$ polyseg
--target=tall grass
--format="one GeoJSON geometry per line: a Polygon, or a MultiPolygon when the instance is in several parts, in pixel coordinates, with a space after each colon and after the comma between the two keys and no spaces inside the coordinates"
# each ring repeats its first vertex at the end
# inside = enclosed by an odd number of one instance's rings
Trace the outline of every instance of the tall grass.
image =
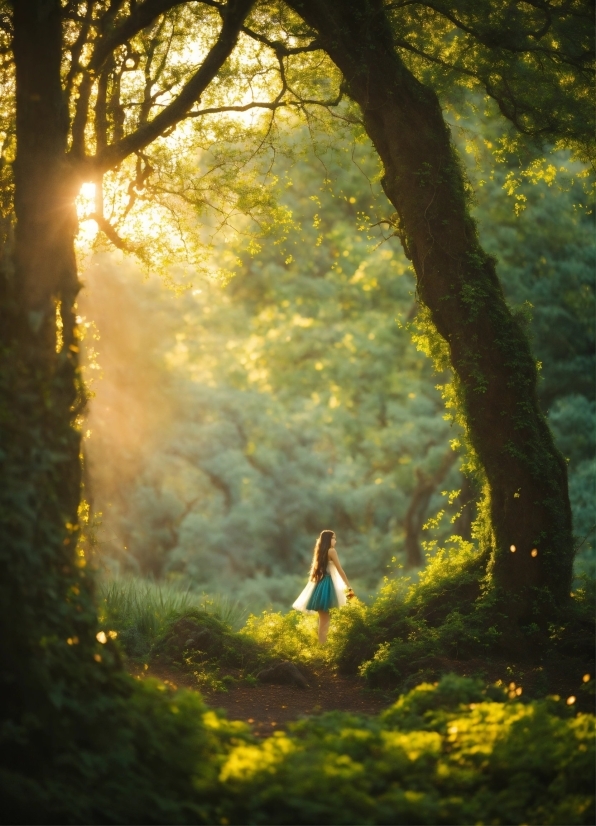
{"type": "Polygon", "coordinates": [[[163,632],[170,621],[191,609],[199,609],[221,620],[236,630],[244,624],[247,613],[243,606],[226,596],[218,595],[208,595],[174,584],[130,575],[101,580],[98,587],[99,607],[99,620],[102,628],[117,631],[125,649],[134,656],[141,656],[148,652],[155,639],[163,632]]]}

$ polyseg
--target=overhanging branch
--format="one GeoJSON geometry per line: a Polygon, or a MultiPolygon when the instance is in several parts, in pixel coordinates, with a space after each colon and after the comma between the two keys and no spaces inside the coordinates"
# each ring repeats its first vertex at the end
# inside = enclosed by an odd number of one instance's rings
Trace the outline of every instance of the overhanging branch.
{"type": "MultiPolygon", "coordinates": [[[[223,24],[218,38],[199,69],[185,85],[176,98],[169,104],[152,120],[144,124],[121,140],[107,147],[90,161],[94,171],[100,174],[116,166],[132,153],[143,149],[187,116],[189,111],[214,78],[234,48],[244,20],[255,0],[230,0],[222,11],[223,17],[223,24]]],[[[158,0],[151,0],[156,4],[158,0]]]]}
{"type": "Polygon", "coordinates": [[[107,31],[96,43],[88,68],[92,72],[99,71],[107,57],[119,46],[125,43],[149,25],[158,17],[176,6],[184,4],[184,0],[144,0],[146,1],[134,7],[133,11],[123,22],[107,31]]]}
{"type": "Polygon", "coordinates": [[[242,26],[241,31],[248,36],[271,49],[277,55],[283,57],[321,50],[322,47],[316,38],[304,46],[294,47],[287,47],[282,41],[273,41],[246,26],[242,26]]]}

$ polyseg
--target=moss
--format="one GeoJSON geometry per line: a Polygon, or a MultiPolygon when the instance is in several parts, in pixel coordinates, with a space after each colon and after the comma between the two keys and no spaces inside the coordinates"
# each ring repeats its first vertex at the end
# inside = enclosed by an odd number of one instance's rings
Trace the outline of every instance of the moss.
{"type": "Polygon", "coordinates": [[[225,690],[226,684],[235,679],[242,679],[253,674],[275,658],[272,652],[245,633],[234,632],[230,625],[201,609],[187,610],[180,616],[172,619],[168,622],[164,631],[156,640],[149,655],[149,660],[158,667],[173,667],[196,678],[198,686],[204,689],[214,689],[225,690]]]}
{"type": "Polygon", "coordinates": [[[542,696],[560,680],[559,667],[566,668],[579,679],[584,672],[592,673],[594,657],[594,584],[586,579],[577,587],[570,607],[554,610],[548,589],[534,593],[534,602],[539,608],[544,600],[552,620],[547,628],[531,622],[512,628],[510,623],[511,595],[486,581],[487,556],[459,538],[454,536],[449,547],[439,550],[414,584],[405,579],[388,581],[370,607],[359,603],[334,614],[328,657],[345,673],[361,673],[372,687],[406,689],[424,680],[435,680],[458,664],[465,670],[475,669],[503,676],[516,664],[535,673],[532,690],[536,696],[542,696]],[[550,676],[542,688],[538,675],[543,667],[550,676]]]}

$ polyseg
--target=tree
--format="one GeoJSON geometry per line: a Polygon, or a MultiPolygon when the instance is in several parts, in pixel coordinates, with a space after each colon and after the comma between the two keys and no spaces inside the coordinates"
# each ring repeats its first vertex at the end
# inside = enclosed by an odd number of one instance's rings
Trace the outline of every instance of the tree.
{"type": "Polygon", "coordinates": [[[443,341],[444,355],[452,364],[469,443],[485,476],[486,506],[490,508],[490,531],[483,542],[493,580],[515,597],[510,616],[527,622],[537,608],[536,589],[545,589],[556,605],[569,599],[573,556],[573,541],[565,465],[553,442],[536,397],[536,367],[524,331],[507,307],[496,273],[495,261],[480,246],[475,224],[469,216],[467,187],[434,88],[419,79],[406,62],[411,53],[480,82],[515,126],[529,135],[564,139],[587,148],[587,87],[591,50],[587,6],[532,6],[528,13],[514,3],[480,11],[464,2],[458,9],[437,4],[420,4],[411,15],[407,4],[309,2],[298,0],[291,5],[305,18],[344,76],[345,86],[362,111],[364,125],[384,164],[383,188],[395,208],[394,226],[417,273],[419,297],[443,341]],[[420,47],[419,35],[412,30],[422,18],[449,25],[453,36],[462,31],[464,44],[455,50],[455,60],[442,57],[436,40],[420,47]],[[564,75],[571,72],[579,83],[579,90],[567,98],[561,90],[564,75]],[[472,60],[464,55],[468,47],[477,50],[472,60]],[[575,120],[579,111],[586,122],[575,120]]]}
{"type": "MultiPolygon", "coordinates": [[[[77,223],[74,201],[82,182],[118,166],[133,150],[138,152],[185,115],[231,53],[250,2],[233,0],[223,11],[223,20],[203,63],[182,80],[180,91],[154,120],[147,121],[156,100],[149,99],[129,124],[116,92],[130,56],[126,45],[158,16],[178,4],[152,1],[122,10],[122,3],[66,4],[33,0],[4,5],[1,19],[3,78],[7,95],[3,110],[4,158],[16,149],[13,181],[8,164],[3,166],[3,249],[0,294],[0,380],[2,389],[1,596],[0,623],[5,757],[9,754],[9,773],[24,767],[33,775],[78,738],[94,739],[101,695],[115,703],[130,690],[109,677],[115,663],[114,655],[96,653],[96,618],[84,553],[76,550],[80,493],[80,433],[76,423],[85,400],[79,373],[75,302],[79,287],[74,248],[77,223]],[[106,133],[104,115],[110,119],[110,139],[106,133]],[[96,145],[92,158],[86,151],[92,142],[96,145]]],[[[141,185],[144,167],[139,155],[137,185],[141,185]]],[[[5,794],[11,785],[4,775],[5,794]]]]}

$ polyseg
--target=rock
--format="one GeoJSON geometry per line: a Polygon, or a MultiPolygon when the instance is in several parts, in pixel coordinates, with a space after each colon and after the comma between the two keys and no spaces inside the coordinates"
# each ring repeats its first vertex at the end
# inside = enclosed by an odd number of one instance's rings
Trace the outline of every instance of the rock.
{"type": "Polygon", "coordinates": [[[295,664],[289,661],[283,661],[263,670],[257,674],[257,679],[262,682],[267,683],[287,685],[294,685],[303,689],[308,689],[309,685],[306,679],[296,666],[295,664]]]}
{"type": "Polygon", "coordinates": [[[185,647],[205,651],[209,651],[217,642],[216,634],[207,629],[201,629],[194,632],[185,643],[185,647]]]}
{"type": "Polygon", "coordinates": [[[158,640],[154,646],[152,654],[156,657],[163,656],[172,661],[181,662],[184,652],[192,652],[193,659],[207,659],[216,655],[221,648],[221,639],[216,630],[202,626],[193,617],[183,617],[172,624],[164,636],[158,640]]]}
{"type": "Polygon", "coordinates": [[[169,637],[170,642],[179,647],[185,649],[192,649],[204,651],[208,651],[216,646],[218,641],[217,636],[212,630],[198,626],[192,619],[183,618],[172,625],[169,637]]]}

